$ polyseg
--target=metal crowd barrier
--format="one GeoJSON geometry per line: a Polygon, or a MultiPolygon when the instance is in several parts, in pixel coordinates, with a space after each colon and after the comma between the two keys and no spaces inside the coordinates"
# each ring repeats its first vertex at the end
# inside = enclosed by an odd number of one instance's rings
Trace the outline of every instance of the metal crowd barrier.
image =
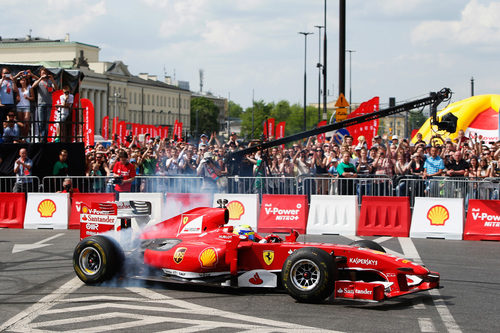
{"type": "Polygon", "coordinates": [[[416,197],[430,197],[453,198],[464,198],[467,205],[468,199],[498,200],[500,189],[500,178],[495,178],[471,179],[467,178],[433,177],[425,180],[420,177],[405,177],[399,179],[394,189],[394,196],[406,196],[410,197],[410,203],[412,208],[416,197]]]}
{"type": "MultiPolygon", "coordinates": [[[[136,176],[134,180],[131,184],[131,192],[141,192],[152,193],[154,192],[189,193],[201,192],[203,177],[151,176],[136,176]]],[[[43,191],[47,193],[55,192],[64,190],[63,185],[64,179],[71,178],[73,188],[77,188],[80,192],[91,193],[110,193],[114,192],[116,182],[113,176],[48,176],[43,178],[43,191]]]]}
{"type": "Polygon", "coordinates": [[[372,175],[354,178],[330,177],[314,177],[310,176],[303,179],[302,184],[304,194],[335,195],[358,195],[358,202],[361,203],[363,196],[393,196],[393,182],[391,178],[386,176],[372,175]]]}
{"type": "Polygon", "coordinates": [[[40,179],[36,176],[23,176],[18,178],[14,176],[2,176],[0,179],[0,192],[26,192],[24,193],[33,192],[39,192],[40,186],[40,179]]]}

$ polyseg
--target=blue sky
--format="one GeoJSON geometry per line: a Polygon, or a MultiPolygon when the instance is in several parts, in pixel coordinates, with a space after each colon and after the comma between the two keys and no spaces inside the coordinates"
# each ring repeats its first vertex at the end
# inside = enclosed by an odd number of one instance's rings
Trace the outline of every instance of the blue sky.
{"type": "MultiPolygon", "coordinates": [[[[231,94],[231,99],[245,107],[251,104],[253,89],[257,98],[267,102],[285,99],[293,103],[303,101],[303,82],[304,40],[298,31],[310,31],[316,33],[308,37],[308,103],[317,101],[317,85],[318,37],[315,26],[323,23],[323,0],[137,0],[133,1],[103,0],[33,0],[28,7],[12,1],[0,0],[0,7],[14,19],[2,25],[2,37],[23,37],[32,28],[32,36],[62,38],[70,32],[71,40],[101,46],[100,58],[105,61],[122,60],[133,74],[144,72],[163,76],[164,67],[169,75],[176,74],[177,79],[190,81],[192,91],[199,89],[198,69],[203,68],[205,73],[204,89],[225,97],[231,94]]],[[[470,93],[470,78],[474,76],[476,94],[498,93],[500,86],[500,1],[478,0],[347,0],[347,48],[357,51],[352,54],[352,84],[353,102],[360,102],[379,95],[383,104],[392,96],[404,101],[447,86],[454,91],[454,101],[468,97],[470,93]]],[[[338,0],[328,0],[328,86],[335,100],[338,92],[338,0]]],[[[345,87],[349,88],[349,76],[347,71],[345,87]]]]}

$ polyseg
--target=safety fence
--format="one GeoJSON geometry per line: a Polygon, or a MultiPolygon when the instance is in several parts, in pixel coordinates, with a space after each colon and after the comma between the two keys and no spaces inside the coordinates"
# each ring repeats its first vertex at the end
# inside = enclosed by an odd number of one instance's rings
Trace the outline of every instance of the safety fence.
{"type": "MultiPolygon", "coordinates": [[[[198,193],[202,192],[240,194],[256,194],[260,197],[264,194],[303,195],[356,195],[360,205],[364,196],[374,196],[409,197],[411,208],[413,208],[416,197],[459,198],[464,198],[466,206],[469,199],[496,200],[500,198],[500,178],[467,179],[463,178],[435,177],[424,179],[420,177],[405,176],[393,178],[373,175],[356,178],[345,178],[318,176],[284,177],[220,177],[214,180],[195,176],[172,176],[137,176],[127,192],[156,193],[198,193]]],[[[64,179],[68,177],[58,176],[48,176],[41,179],[34,176],[25,176],[21,177],[0,177],[0,192],[37,192],[52,193],[64,190],[64,179]]],[[[115,193],[115,185],[121,181],[110,176],[71,176],[72,186],[85,193],[115,193]]]]}

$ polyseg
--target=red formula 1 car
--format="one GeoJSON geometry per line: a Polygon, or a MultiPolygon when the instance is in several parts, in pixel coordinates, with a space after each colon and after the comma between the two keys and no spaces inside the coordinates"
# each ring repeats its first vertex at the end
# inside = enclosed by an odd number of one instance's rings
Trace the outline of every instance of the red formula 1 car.
{"type": "Polygon", "coordinates": [[[134,248],[124,251],[120,243],[106,234],[96,235],[82,239],[74,251],[73,263],[76,274],[86,284],[95,284],[108,280],[119,274],[134,275],[141,274],[141,278],[189,283],[216,284],[220,286],[243,287],[261,287],[276,288],[281,286],[295,299],[302,302],[320,302],[332,295],[336,298],[370,301],[382,301],[386,299],[439,287],[439,274],[408,260],[387,254],[379,244],[365,240],[355,242],[349,245],[297,242],[298,232],[292,231],[284,240],[274,234],[263,238],[255,234],[255,240],[233,233],[233,227],[227,225],[229,218],[228,209],[222,208],[197,208],[152,226],[146,226],[132,242],[134,248]],[[126,272],[127,260],[138,260],[142,267],[139,272],[126,272]]]}

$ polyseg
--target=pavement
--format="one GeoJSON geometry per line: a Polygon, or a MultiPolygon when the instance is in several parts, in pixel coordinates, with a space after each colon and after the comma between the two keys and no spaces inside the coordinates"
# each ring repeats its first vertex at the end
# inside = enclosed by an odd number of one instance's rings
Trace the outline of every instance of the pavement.
{"type": "MultiPolygon", "coordinates": [[[[56,332],[67,331],[90,332],[243,332],[385,332],[389,331],[422,332],[500,332],[498,313],[500,305],[500,242],[482,242],[380,237],[364,237],[374,240],[391,252],[422,263],[441,274],[442,289],[405,296],[378,304],[330,300],[322,304],[300,304],[280,290],[232,289],[147,282],[136,280],[120,280],[113,284],[94,286],[84,285],[76,276],[72,267],[72,252],[80,237],[78,230],[34,230],[0,229],[0,331],[15,332],[56,332]]],[[[308,241],[323,241],[347,244],[358,237],[326,236],[301,236],[308,241]]]]}

